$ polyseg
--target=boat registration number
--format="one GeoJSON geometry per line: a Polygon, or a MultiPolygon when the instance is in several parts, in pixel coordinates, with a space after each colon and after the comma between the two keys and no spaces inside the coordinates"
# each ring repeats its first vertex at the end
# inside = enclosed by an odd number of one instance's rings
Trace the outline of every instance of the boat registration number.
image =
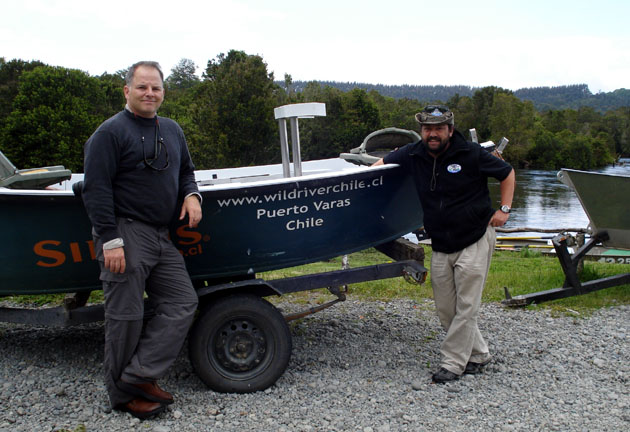
{"type": "Polygon", "coordinates": [[[602,263],[609,263],[626,264],[630,264],[630,257],[603,257],[596,261],[602,263]]]}

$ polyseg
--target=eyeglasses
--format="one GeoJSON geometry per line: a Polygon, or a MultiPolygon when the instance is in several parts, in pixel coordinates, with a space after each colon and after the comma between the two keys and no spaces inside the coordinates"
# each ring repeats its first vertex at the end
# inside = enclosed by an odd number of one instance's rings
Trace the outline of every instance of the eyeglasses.
{"type": "Polygon", "coordinates": [[[144,136],[141,137],[143,153],[144,165],[156,171],[161,171],[167,169],[169,166],[169,157],[167,147],[164,143],[164,139],[161,135],[159,123],[156,119],[155,135],[154,148],[154,157],[147,160],[146,152],[144,144],[144,136]],[[164,166],[160,168],[153,165],[159,159],[161,154],[162,148],[164,148],[166,161],[164,166]]]}
{"type": "Polygon", "coordinates": [[[443,114],[449,111],[449,107],[442,105],[428,105],[422,110],[427,113],[432,113],[436,111],[436,110],[442,113],[443,114]]]}

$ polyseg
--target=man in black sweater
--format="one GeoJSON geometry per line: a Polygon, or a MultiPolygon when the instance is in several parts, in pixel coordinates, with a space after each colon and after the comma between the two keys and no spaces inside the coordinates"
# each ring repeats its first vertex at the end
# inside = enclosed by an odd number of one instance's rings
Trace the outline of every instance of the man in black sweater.
{"type": "Polygon", "coordinates": [[[173,401],[172,395],[159,387],[157,383],[177,357],[193,318],[197,303],[197,297],[181,255],[170,240],[167,226],[175,216],[182,220],[188,217],[188,227],[196,227],[202,216],[199,195],[194,176],[194,169],[182,130],[176,122],[156,115],[164,97],[163,74],[157,62],[140,62],[133,65],[127,74],[124,89],[127,104],[124,110],[102,123],[85,144],[85,175],[82,195],[85,207],[92,224],[96,255],[100,265],[105,301],[105,382],[113,408],[129,412],[138,418],[147,418],[160,412],[173,401]],[[144,292],[154,314],[143,328],[144,292]]]}
{"type": "Polygon", "coordinates": [[[442,365],[433,375],[433,382],[442,383],[458,379],[463,373],[478,374],[491,359],[488,347],[478,328],[477,322],[482,294],[495,242],[495,227],[504,225],[509,216],[515,185],[515,173],[510,165],[482,149],[480,145],[466,141],[462,135],[454,129],[454,114],[445,106],[428,106],[415,116],[421,127],[421,141],[409,144],[387,155],[374,164],[397,163],[414,177],[424,214],[424,227],[432,241],[431,279],[438,316],[447,333],[441,345],[442,365]],[[488,176],[500,180],[501,205],[498,210],[493,209],[487,184],[488,176]]]}

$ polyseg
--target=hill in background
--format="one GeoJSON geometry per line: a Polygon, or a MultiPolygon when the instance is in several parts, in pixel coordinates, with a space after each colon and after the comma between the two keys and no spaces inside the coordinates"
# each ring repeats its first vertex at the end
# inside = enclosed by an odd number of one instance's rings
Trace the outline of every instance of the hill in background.
{"type": "MultiPolygon", "coordinates": [[[[581,107],[591,107],[597,111],[602,113],[622,107],[630,106],[630,89],[620,89],[610,92],[591,93],[587,84],[576,84],[563,86],[522,88],[512,93],[521,100],[530,100],[538,111],[550,110],[577,109],[581,107]]],[[[455,95],[471,97],[481,87],[460,86],[440,86],[388,85],[351,82],[321,81],[315,81],[322,86],[329,86],[346,92],[358,87],[367,91],[374,90],[384,96],[399,99],[405,98],[418,100],[424,102],[435,102],[440,101],[444,103],[455,95]]],[[[302,81],[295,81],[290,84],[293,91],[300,92],[310,82],[302,81]]],[[[284,87],[285,83],[278,80],[277,84],[284,87]]]]}

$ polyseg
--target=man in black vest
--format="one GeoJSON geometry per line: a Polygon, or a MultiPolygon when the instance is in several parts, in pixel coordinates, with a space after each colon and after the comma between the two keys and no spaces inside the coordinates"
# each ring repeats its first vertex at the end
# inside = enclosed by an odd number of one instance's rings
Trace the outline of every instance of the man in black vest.
{"type": "Polygon", "coordinates": [[[414,177],[424,213],[424,227],[432,241],[431,279],[438,316],[447,333],[441,345],[442,365],[431,377],[436,384],[456,380],[464,373],[477,374],[491,359],[488,347],[479,330],[477,323],[482,293],[495,244],[495,227],[504,225],[509,216],[515,185],[515,173],[510,165],[482,149],[480,145],[466,141],[462,135],[454,129],[454,115],[447,107],[433,105],[425,107],[416,117],[421,126],[421,141],[407,145],[389,154],[374,164],[397,163],[414,177]],[[500,181],[501,201],[498,210],[493,209],[487,184],[488,177],[493,177],[500,181]]]}

